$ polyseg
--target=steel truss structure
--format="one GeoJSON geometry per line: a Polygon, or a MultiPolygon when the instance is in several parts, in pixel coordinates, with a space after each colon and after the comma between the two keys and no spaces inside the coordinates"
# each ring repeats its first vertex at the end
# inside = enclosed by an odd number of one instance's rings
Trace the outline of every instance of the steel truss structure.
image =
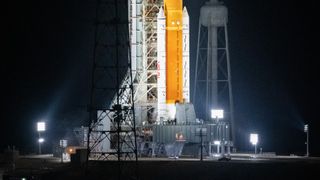
{"type": "Polygon", "coordinates": [[[217,79],[211,79],[210,74],[207,73],[211,67],[207,65],[209,60],[207,58],[208,54],[208,50],[213,49],[208,47],[208,28],[203,27],[199,28],[197,53],[196,66],[195,80],[193,96],[193,100],[196,105],[198,101],[199,102],[207,102],[205,103],[199,103],[203,106],[199,109],[206,109],[207,114],[201,118],[210,119],[210,104],[213,102],[210,102],[210,98],[205,98],[205,96],[210,96],[210,89],[208,90],[206,86],[214,81],[219,85],[218,94],[221,105],[225,105],[227,113],[231,115],[233,105],[232,98],[231,78],[230,61],[227,40],[227,26],[218,28],[217,32],[218,46],[219,47],[215,47],[217,51],[218,63],[217,65],[218,77],[217,79]],[[222,95],[226,95],[229,102],[223,102],[222,95]],[[197,96],[198,93],[206,95],[204,96],[197,96]]]}
{"type": "Polygon", "coordinates": [[[130,27],[130,37],[132,53],[131,52],[132,62],[132,67],[134,82],[134,99],[136,107],[136,116],[138,125],[147,124],[153,124],[156,119],[157,95],[157,14],[162,3],[162,0],[130,0],[130,4],[129,19],[131,20],[130,27]],[[152,117],[149,115],[155,115],[152,117]]]}
{"type": "Polygon", "coordinates": [[[217,13],[212,15],[218,15],[216,16],[208,17],[204,16],[199,18],[198,40],[197,45],[197,51],[193,97],[193,102],[196,106],[196,110],[198,117],[212,122],[211,113],[212,108],[224,109],[225,115],[224,121],[231,124],[231,133],[232,141],[235,141],[233,100],[231,78],[231,71],[228,40],[227,21],[227,13],[223,15],[219,9],[223,3],[213,0],[207,4],[216,6],[217,13]]]}
{"type": "Polygon", "coordinates": [[[128,2],[127,0],[99,0],[97,6],[96,15],[94,51],[90,105],[90,117],[87,148],[88,148],[88,160],[116,160],[118,161],[133,160],[137,161],[136,125],[135,120],[133,94],[133,75],[131,67],[130,48],[129,44],[128,2]]]}
{"type": "Polygon", "coordinates": [[[129,0],[129,11],[130,27],[129,25],[131,48],[131,54],[132,64],[134,97],[136,121],[137,127],[138,149],[138,155],[145,146],[152,146],[152,127],[155,123],[157,118],[157,104],[158,100],[157,93],[158,89],[157,84],[157,14],[160,8],[163,4],[163,0],[129,0]]]}

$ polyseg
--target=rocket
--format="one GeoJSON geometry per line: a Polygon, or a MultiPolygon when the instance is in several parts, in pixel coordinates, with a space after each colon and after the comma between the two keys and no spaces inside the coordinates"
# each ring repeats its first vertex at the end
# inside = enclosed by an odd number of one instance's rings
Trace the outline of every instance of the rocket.
{"type": "Polygon", "coordinates": [[[158,109],[157,107],[158,116],[157,121],[160,123],[164,121],[175,119],[175,103],[190,103],[190,75],[189,70],[190,66],[189,47],[189,16],[186,7],[182,8],[182,0],[164,0],[164,8],[161,7],[157,16],[157,70],[158,102],[158,109]]]}

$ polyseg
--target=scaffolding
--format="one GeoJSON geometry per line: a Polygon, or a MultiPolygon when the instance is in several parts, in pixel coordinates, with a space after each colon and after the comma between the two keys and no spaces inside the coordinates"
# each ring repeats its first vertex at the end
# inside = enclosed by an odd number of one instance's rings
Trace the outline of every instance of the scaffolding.
{"type": "Polygon", "coordinates": [[[132,61],[132,68],[134,76],[134,100],[136,105],[137,119],[137,124],[140,125],[144,122],[150,124],[154,123],[156,118],[156,114],[157,98],[157,14],[161,5],[162,0],[131,0],[130,3],[130,13],[129,11],[131,21],[130,32],[131,37],[132,61]]]}
{"type": "Polygon", "coordinates": [[[137,126],[138,149],[140,153],[146,150],[143,148],[152,146],[152,126],[155,124],[157,116],[157,64],[157,14],[163,2],[162,0],[131,0],[129,6],[130,31],[131,53],[133,77],[135,111],[137,126]]]}

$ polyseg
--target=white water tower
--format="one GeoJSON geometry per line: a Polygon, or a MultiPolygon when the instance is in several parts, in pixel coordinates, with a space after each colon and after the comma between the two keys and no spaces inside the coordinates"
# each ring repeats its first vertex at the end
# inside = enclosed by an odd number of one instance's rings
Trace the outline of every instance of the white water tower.
{"type": "MultiPolygon", "coordinates": [[[[233,100],[232,95],[231,74],[229,53],[228,46],[227,24],[228,20],[228,9],[222,3],[217,0],[210,0],[201,7],[199,21],[196,66],[193,97],[193,103],[195,104],[197,116],[208,121],[212,120],[210,117],[211,113],[211,109],[224,109],[227,115],[226,120],[231,123],[231,128],[233,125],[233,100]]],[[[234,132],[232,128],[231,132],[233,141],[234,139],[234,132]]]]}

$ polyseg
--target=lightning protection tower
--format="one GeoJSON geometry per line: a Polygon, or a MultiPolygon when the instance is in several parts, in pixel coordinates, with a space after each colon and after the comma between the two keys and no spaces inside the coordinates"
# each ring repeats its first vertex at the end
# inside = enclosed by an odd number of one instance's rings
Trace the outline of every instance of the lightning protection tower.
{"type": "Polygon", "coordinates": [[[89,107],[90,117],[87,146],[88,152],[87,163],[90,160],[107,160],[118,161],[119,169],[117,177],[121,179],[124,173],[128,178],[128,172],[123,172],[133,170],[133,168],[124,169],[124,164],[128,160],[137,162],[137,151],[134,108],[133,93],[133,85],[129,41],[128,0],[98,0],[97,4],[94,40],[93,68],[92,72],[90,105],[89,107]]]}
{"type": "Polygon", "coordinates": [[[227,27],[228,15],[227,8],[222,3],[217,0],[210,0],[203,5],[200,11],[198,35],[196,64],[194,88],[193,97],[193,101],[196,107],[197,116],[209,122],[212,121],[211,116],[211,109],[224,109],[226,117],[225,119],[231,123],[231,137],[234,142],[234,132],[233,128],[234,124],[233,109],[233,103],[231,79],[230,59],[229,56],[227,27]]]}

